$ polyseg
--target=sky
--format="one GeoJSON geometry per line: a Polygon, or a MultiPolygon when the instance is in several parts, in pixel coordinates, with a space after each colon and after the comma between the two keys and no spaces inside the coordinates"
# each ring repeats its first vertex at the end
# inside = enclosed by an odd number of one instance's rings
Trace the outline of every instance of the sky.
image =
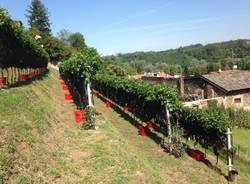
{"type": "MultiPolygon", "coordinates": [[[[198,43],[204,44],[239,39],[250,39],[250,0],[41,0],[48,10],[50,17],[52,32],[56,36],[61,29],[67,29],[73,32],[79,32],[83,34],[88,45],[97,49],[102,55],[106,55],[139,51],[154,51],[165,50],[198,43]]],[[[0,6],[8,10],[12,18],[23,22],[25,27],[28,27],[26,15],[27,8],[32,0],[0,0],[0,6]]]]}

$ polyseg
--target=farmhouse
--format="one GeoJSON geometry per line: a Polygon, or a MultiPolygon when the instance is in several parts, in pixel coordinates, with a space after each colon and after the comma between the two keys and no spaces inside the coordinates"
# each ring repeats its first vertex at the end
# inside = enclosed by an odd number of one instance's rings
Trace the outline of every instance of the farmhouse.
{"type": "Polygon", "coordinates": [[[250,106],[250,71],[232,70],[229,70],[225,71],[214,72],[204,75],[200,76],[200,77],[204,82],[206,98],[210,99],[218,97],[222,97],[221,101],[226,107],[233,106],[243,108],[249,108],[250,106]]]}
{"type": "Polygon", "coordinates": [[[186,77],[150,77],[142,76],[142,80],[152,83],[158,84],[163,83],[174,86],[178,89],[180,97],[182,97],[185,104],[191,106],[206,107],[211,100],[215,100],[226,107],[233,106],[246,109],[250,108],[250,71],[234,70],[228,70],[224,71],[212,72],[208,74],[198,76],[186,77]]]}

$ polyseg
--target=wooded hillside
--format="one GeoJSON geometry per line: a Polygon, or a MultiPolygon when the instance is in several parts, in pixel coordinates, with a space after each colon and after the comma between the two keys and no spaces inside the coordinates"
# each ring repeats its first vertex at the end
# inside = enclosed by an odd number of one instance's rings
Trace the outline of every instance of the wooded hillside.
{"type": "Polygon", "coordinates": [[[204,45],[200,44],[192,45],[175,49],[170,49],[170,50],[154,52],[155,51],[145,52],[137,52],[125,54],[119,54],[115,56],[113,55],[103,57],[107,61],[113,63],[119,62],[132,67],[139,73],[143,72],[158,71],[164,71],[173,74],[183,73],[187,75],[205,73],[218,70],[220,66],[224,70],[228,69],[232,69],[233,65],[237,64],[239,69],[250,69],[250,40],[245,39],[243,40],[238,40],[216,43],[204,45]]]}

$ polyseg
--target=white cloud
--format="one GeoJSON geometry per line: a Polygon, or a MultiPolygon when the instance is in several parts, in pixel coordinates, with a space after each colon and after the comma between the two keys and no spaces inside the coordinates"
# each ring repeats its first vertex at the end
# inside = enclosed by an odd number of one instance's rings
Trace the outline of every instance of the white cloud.
{"type": "Polygon", "coordinates": [[[168,23],[156,24],[152,24],[143,26],[131,27],[127,27],[118,29],[114,29],[100,32],[94,33],[98,35],[109,34],[118,33],[129,32],[140,31],[144,30],[148,30],[156,28],[164,28],[172,26],[185,25],[191,25],[204,23],[208,22],[219,21],[235,17],[250,17],[250,15],[237,15],[235,16],[225,16],[211,17],[195,19],[188,20],[177,22],[168,23]]]}

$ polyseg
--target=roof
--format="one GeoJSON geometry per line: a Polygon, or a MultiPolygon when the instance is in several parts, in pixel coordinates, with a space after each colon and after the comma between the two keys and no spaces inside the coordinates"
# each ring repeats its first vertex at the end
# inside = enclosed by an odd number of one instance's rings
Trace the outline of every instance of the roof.
{"type": "Polygon", "coordinates": [[[158,77],[165,78],[174,77],[169,74],[164,72],[157,72],[153,73],[149,72],[148,73],[144,73],[144,76],[142,77],[158,77]]]}
{"type": "Polygon", "coordinates": [[[219,88],[220,88],[226,92],[241,90],[246,89],[250,89],[250,71],[232,70],[225,70],[227,71],[216,72],[212,72],[208,74],[202,75],[201,77],[205,80],[211,84],[216,86],[219,88]]]}

